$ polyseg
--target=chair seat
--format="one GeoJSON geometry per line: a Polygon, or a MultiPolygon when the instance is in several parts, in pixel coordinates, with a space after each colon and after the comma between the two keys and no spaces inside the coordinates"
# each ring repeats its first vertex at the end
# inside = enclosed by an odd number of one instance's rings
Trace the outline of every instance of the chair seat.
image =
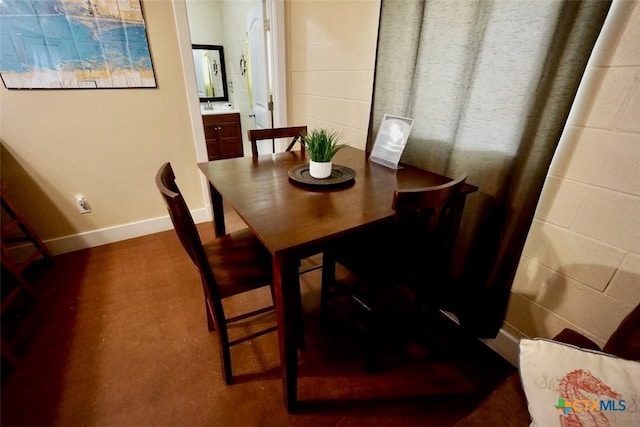
{"type": "Polygon", "coordinates": [[[222,298],[228,297],[259,288],[272,281],[272,266],[271,257],[269,253],[249,229],[245,228],[213,240],[203,245],[206,254],[213,271],[222,298]]]}

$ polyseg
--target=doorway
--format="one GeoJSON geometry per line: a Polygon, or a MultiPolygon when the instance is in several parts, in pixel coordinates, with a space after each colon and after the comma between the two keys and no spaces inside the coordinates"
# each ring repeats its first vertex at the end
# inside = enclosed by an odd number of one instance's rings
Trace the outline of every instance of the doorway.
{"type": "MultiPolygon", "coordinates": [[[[269,21],[269,29],[266,33],[265,41],[269,58],[267,65],[271,78],[270,88],[273,99],[273,119],[272,123],[273,127],[286,126],[286,73],[284,39],[284,0],[263,0],[255,3],[261,4],[265,15],[269,21]]],[[[206,147],[202,122],[200,107],[195,80],[195,74],[191,50],[191,34],[187,12],[187,0],[173,0],[174,11],[181,58],[184,72],[184,80],[191,116],[193,131],[196,147],[196,154],[198,162],[207,160],[206,147]]],[[[245,139],[247,130],[255,127],[253,118],[249,117],[253,110],[248,106],[239,106],[245,139]]],[[[238,52],[232,51],[233,47],[229,46],[225,51],[230,71],[239,70],[240,60],[236,61],[233,54],[238,52]]],[[[230,83],[229,89],[233,98],[233,92],[246,82],[234,76],[230,83]]],[[[225,6],[232,7],[234,3],[239,3],[232,0],[217,0],[225,6]]],[[[247,141],[245,141],[245,156],[251,156],[251,151],[247,141]]]]}

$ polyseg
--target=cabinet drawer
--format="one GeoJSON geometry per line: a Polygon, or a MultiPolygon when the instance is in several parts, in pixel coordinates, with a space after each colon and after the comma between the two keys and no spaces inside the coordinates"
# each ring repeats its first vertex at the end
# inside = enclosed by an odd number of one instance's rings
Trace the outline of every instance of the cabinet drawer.
{"type": "Polygon", "coordinates": [[[231,113],[227,114],[214,114],[206,115],[202,116],[204,124],[211,124],[234,123],[240,123],[240,117],[239,113],[231,113]]]}

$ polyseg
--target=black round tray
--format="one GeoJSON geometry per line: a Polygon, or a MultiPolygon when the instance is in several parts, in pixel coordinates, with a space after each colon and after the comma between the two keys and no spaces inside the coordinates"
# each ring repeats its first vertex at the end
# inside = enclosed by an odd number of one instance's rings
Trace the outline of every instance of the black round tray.
{"type": "Polygon", "coordinates": [[[305,164],[294,167],[288,171],[288,175],[291,181],[306,186],[310,186],[320,188],[326,188],[350,184],[354,181],[355,173],[354,169],[339,165],[333,165],[331,175],[324,179],[317,179],[312,177],[309,173],[309,164],[305,164]]]}

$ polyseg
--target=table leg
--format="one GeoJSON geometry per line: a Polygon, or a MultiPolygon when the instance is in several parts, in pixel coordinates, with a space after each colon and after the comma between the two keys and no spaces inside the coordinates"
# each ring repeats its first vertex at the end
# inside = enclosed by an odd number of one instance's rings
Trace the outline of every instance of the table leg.
{"type": "Polygon", "coordinates": [[[209,184],[211,201],[212,203],[213,218],[215,235],[216,237],[220,237],[226,235],[226,230],[224,214],[223,200],[221,195],[213,185],[209,184]]]}
{"type": "Polygon", "coordinates": [[[452,223],[451,236],[453,240],[457,235],[461,220],[462,215],[464,208],[466,200],[466,194],[460,194],[453,203],[452,210],[452,215],[451,213],[452,218],[451,223],[452,223]]]}
{"type": "Polygon", "coordinates": [[[277,254],[273,258],[273,283],[276,299],[277,323],[282,375],[284,399],[286,409],[290,412],[295,412],[297,408],[297,330],[296,321],[298,310],[298,296],[300,292],[298,284],[298,260],[277,254]]]}
{"type": "Polygon", "coordinates": [[[329,319],[329,306],[330,290],[334,287],[336,276],[336,262],[333,248],[328,248],[323,252],[322,265],[321,288],[321,296],[320,300],[321,304],[320,313],[323,325],[327,326],[329,319]]]}

